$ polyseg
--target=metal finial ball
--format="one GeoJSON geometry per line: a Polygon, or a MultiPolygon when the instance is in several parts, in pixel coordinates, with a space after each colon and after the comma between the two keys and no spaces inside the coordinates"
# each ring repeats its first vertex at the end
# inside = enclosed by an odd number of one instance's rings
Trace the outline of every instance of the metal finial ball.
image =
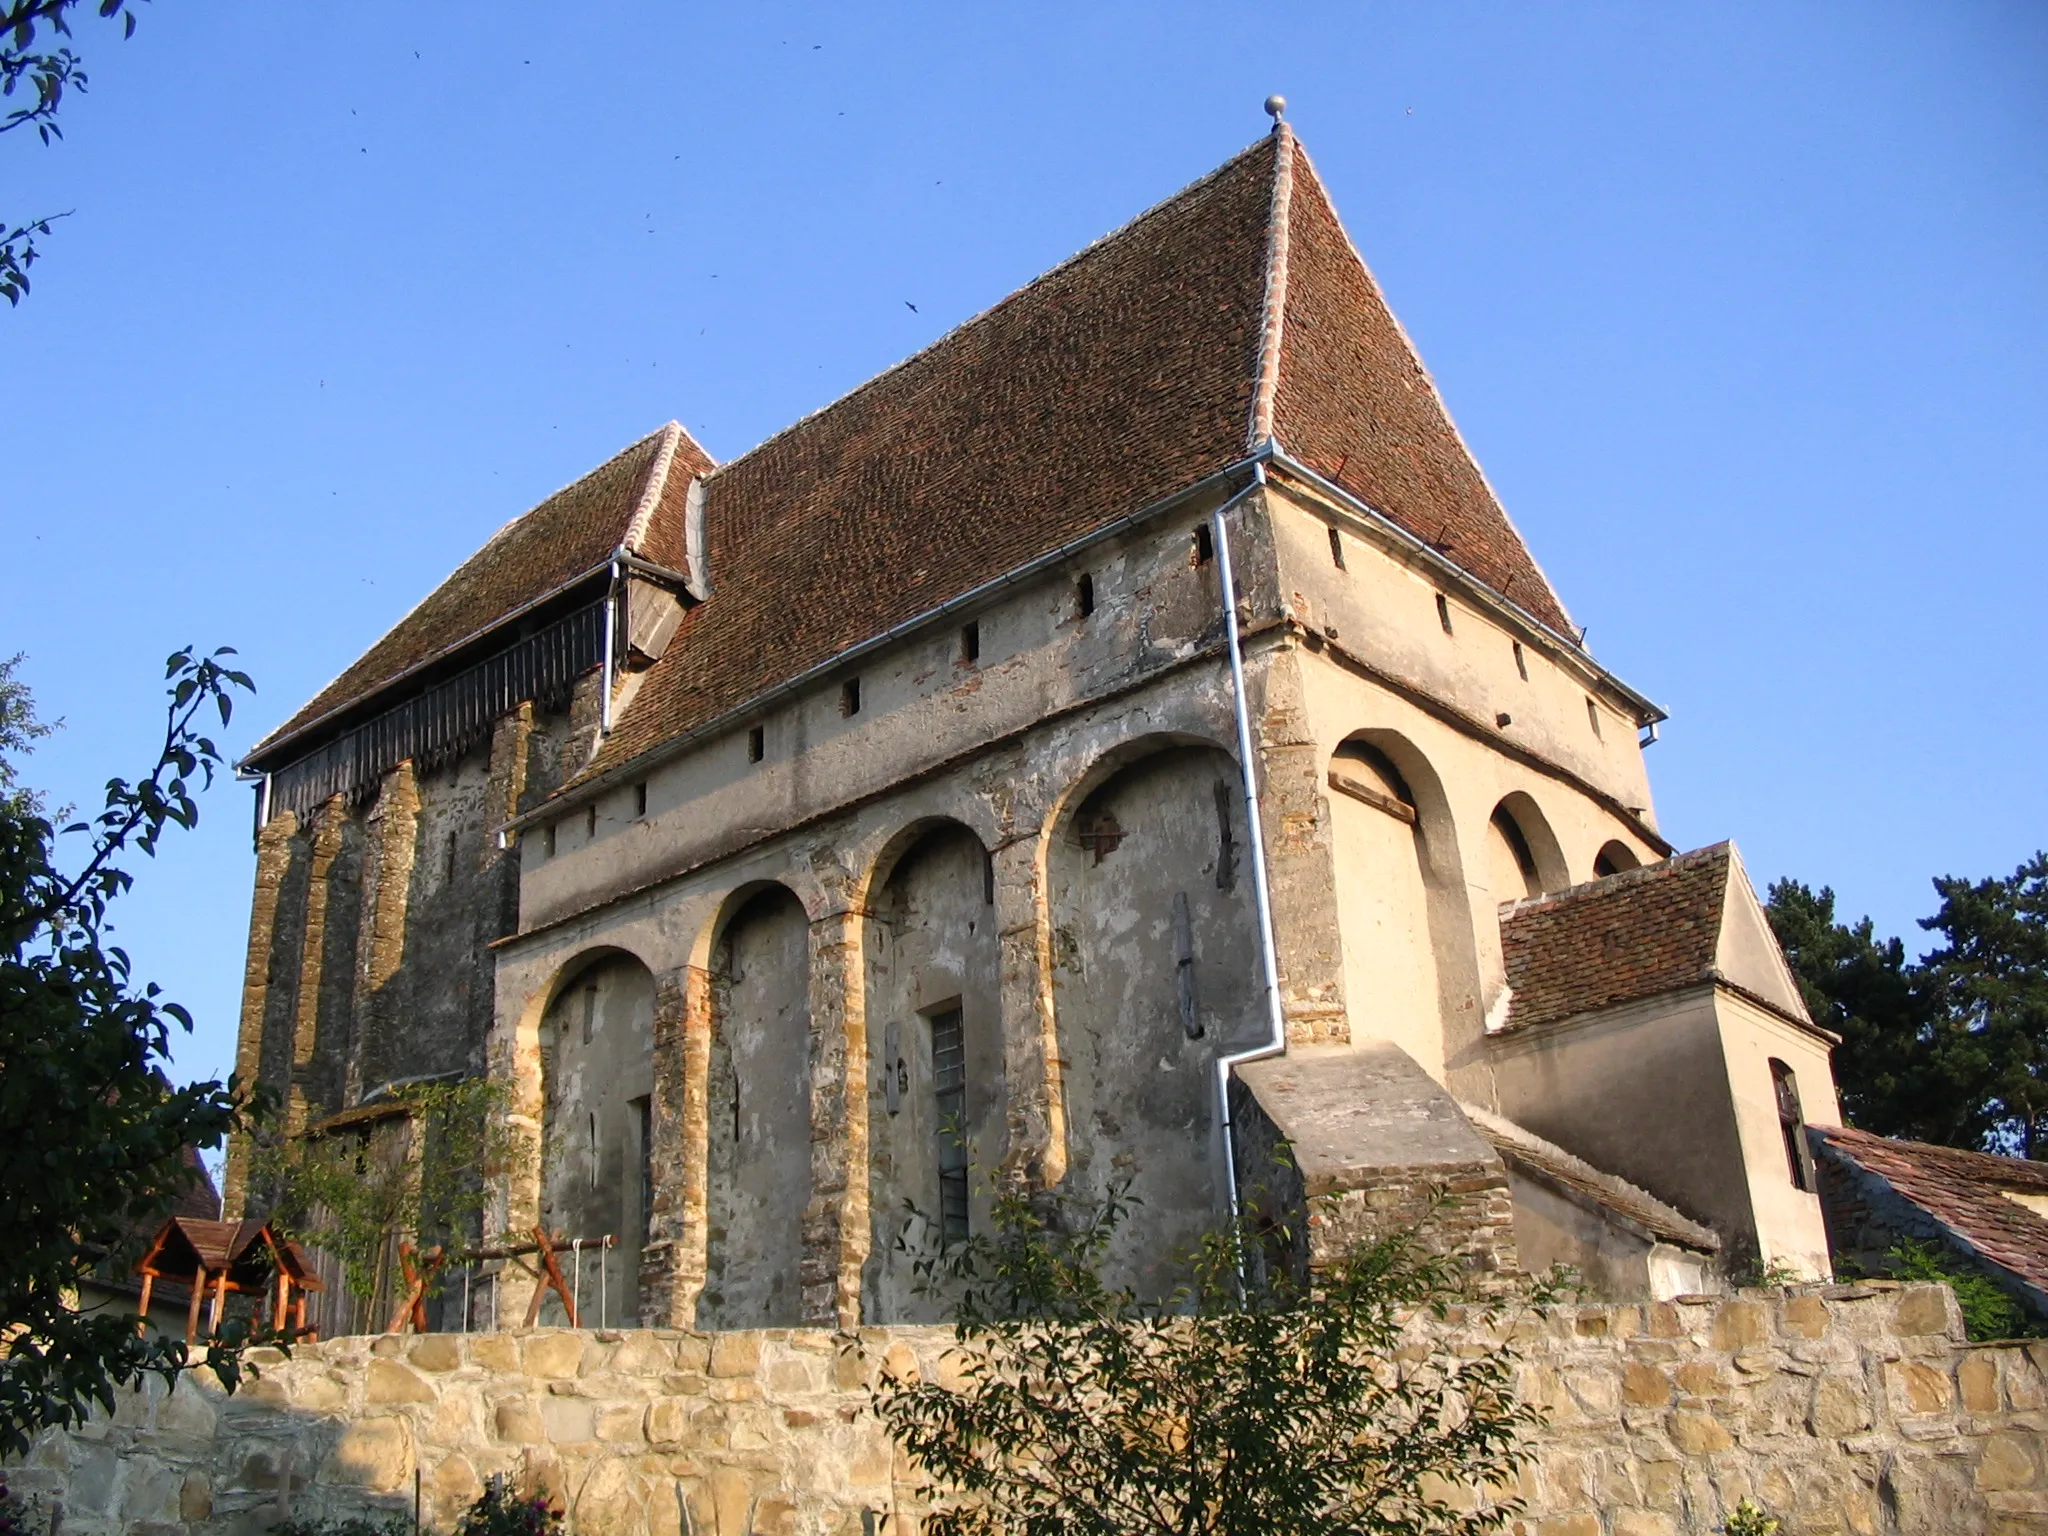
{"type": "Polygon", "coordinates": [[[1277,122],[1283,117],[1287,104],[1285,97],[1277,93],[1268,97],[1264,103],[1264,111],[1277,122]]]}

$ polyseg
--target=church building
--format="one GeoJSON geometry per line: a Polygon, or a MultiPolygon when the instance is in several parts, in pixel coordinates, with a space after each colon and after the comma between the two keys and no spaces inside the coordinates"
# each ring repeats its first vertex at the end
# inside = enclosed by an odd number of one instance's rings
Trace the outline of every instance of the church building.
{"type": "MultiPolygon", "coordinates": [[[[238,1070],[275,1090],[294,1133],[373,1127],[405,1084],[487,1074],[500,1083],[529,1150],[497,1190],[492,1230],[612,1240],[608,1320],[707,1329],[926,1321],[943,1311],[910,1271],[920,1247],[984,1229],[998,1187],[1136,1197],[1109,1261],[1113,1279],[1170,1287],[1189,1245],[1232,1214],[1312,1216],[1308,1256],[1413,1219],[1487,1277],[1574,1263],[1596,1292],[1628,1297],[1712,1290],[1759,1266],[1825,1276],[1830,1261],[1807,1125],[1839,1124],[1827,1034],[1812,1023],[1733,845],[1680,852],[1659,833],[1644,758],[1663,712],[1601,664],[1485,479],[1287,124],[1207,176],[858,389],[723,464],[671,422],[508,524],[245,759],[258,793],[258,853],[238,1070]]],[[[241,1154],[228,1169],[228,1215],[260,1210],[241,1154]]]]}

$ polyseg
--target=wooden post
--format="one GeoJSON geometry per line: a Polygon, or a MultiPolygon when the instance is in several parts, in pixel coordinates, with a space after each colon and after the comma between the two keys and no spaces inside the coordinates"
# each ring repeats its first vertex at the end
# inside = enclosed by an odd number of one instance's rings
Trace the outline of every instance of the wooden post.
{"type": "Polygon", "coordinates": [[[294,1336],[307,1343],[318,1342],[317,1338],[309,1334],[306,1323],[307,1293],[301,1289],[294,1301],[294,1336]]]}
{"type": "Polygon", "coordinates": [[[153,1289],[154,1274],[146,1271],[143,1275],[140,1297],[140,1314],[138,1320],[138,1331],[146,1338],[148,1331],[148,1318],[153,1289]]]}
{"type": "Polygon", "coordinates": [[[273,1327],[276,1332],[282,1333],[286,1327],[291,1288],[291,1281],[287,1271],[280,1267],[276,1270],[276,1292],[273,1327]]]}
{"type": "Polygon", "coordinates": [[[200,1311],[206,1284],[207,1271],[202,1263],[197,1269],[191,1283],[191,1297],[188,1312],[188,1323],[186,1341],[188,1347],[196,1343],[198,1332],[200,1311]]]}
{"type": "Polygon", "coordinates": [[[555,1243],[541,1226],[532,1229],[543,1274],[543,1285],[537,1287],[529,1304],[525,1325],[530,1328],[537,1322],[543,1296],[551,1288],[561,1299],[572,1328],[581,1326],[573,1295],[555,1259],[555,1243]]]}
{"type": "Polygon", "coordinates": [[[214,1295],[210,1310],[208,1329],[210,1335],[217,1335],[220,1329],[229,1281],[229,1268],[224,1265],[218,1276],[214,1289],[214,1295]]]}

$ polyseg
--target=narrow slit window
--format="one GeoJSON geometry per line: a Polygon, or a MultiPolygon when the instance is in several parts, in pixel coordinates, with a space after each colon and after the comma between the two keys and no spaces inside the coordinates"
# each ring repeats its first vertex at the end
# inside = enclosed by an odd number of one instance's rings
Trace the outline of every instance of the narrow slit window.
{"type": "Polygon", "coordinates": [[[597,834],[598,814],[598,807],[594,802],[587,807],[586,814],[586,839],[595,839],[597,834]]]}
{"type": "Polygon", "coordinates": [[[634,801],[635,807],[634,814],[636,818],[643,818],[647,815],[648,803],[648,785],[644,780],[634,785],[634,801]]]}
{"type": "Polygon", "coordinates": [[[557,838],[556,824],[550,823],[543,828],[542,845],[542,858],[550,858],[555,854],[557,838]]]}
{"type": "Polygon", "coordinates": [[[939,1196],[940,1235],[945,1244],[965,1240],[969,1234],[968,1166],[966,1143],[966,1080],[962,1010],[956,1007],[931,1015],[933,1084],[936,1118],[935,1133],[939,1196]]]}
{"type": "Polygon", "coordinates": [[[596,1116],[594,1112],[587,1112],[588,1139],[587,1182],[589,1190],[593,1191],[598,1187],[599,1157],[596,1116]]]}
{"type": "Polygon", "coordinates": [[[1202,524],[1195,529],[1192,542],[1192,564],[1199,566],[1209,563],[1213,559],[1214,551],[1212,531],[1207,524],[1202,524]]]}
{"type": "Polygon", "coordinates": [[[1094,585],[1092,575],[1084,573],[1078,578],[1075,588],[1075,602],[1077,618],[1084,620],[1091,616],[1095,609],[1096,602],[1094,585]]]}
{"type": "Polygon", "coordinates": [[[451,883],[456,878],[458,854],[457,834],[450,832],[446,841],[446,859],[445,878],[451,883]]]}
{"type": "Polygon", "coordinates": [[[981,640],[978,621],[972,621],[963,626],[960,632],[960,659],[963,664],[971,665],[978,662],[981,652],[981,640]]]}
{"type": "Polygon", "coordinates": [[[757,725],[748,730],[747,754],[749,763],[759,763],[765,758],[765,727],[757,725]]]}
{"type": "Polygon", "coordinates": [[[1434,598],[1440,625],[1444,633],[1449,634],[1454,633],[1453,622],[1447,598],[1444,593],[1438,592],[1434,598]]]}
{"type": "Polygon", "coordinates": [[[654,1147],[650,1096],[642,1096],[633,1100],[631,1105],[636,1124],[640,1199],[639,1224],[643,1244],[652,1239],[654,1204],[654,1147]]]}
{"type": "Polygon", "coordinates": [[[856,677],[848,680],[842,685],[840,707],[842,715],[850,717],[859,713],[861,708],[861,688],[860,679],[856,677]]]}
{"type": "Polygon", "coordinates": [[[1522,644],[1518,641],[1513,643],[1513,656],[1518,674],[1523,681],[1528,681],[1529,676],[1524,649],[1522,644]]]}
{"type": "Polygon", "coordinates": [[[1793,1071],[1787,1063],[1771,1058],[1769,1065],[1773,1080],[1774,1094],[1790,1178],[1795,1188],[1803,1192],[1812,1192],[1814,1183],[1805,1145],[1803,1113],[1793,1071]]]}
{"type": "Polygon", "coordinates": [[[983,850],[983,893],[985,905],[994,905],[996,893],[996,870],[992,852],[983,850]]]}
{"type": "Polygon", "coordinates": [[[1601,738],[1603,734],[1598,704],[1589,696],[1586,700],[1586,709],[1590,727],[1596,738],[1601,738]]]}
{"type": "Polygon", "coordinates": [[[1341,533],[1337,528],[1333,527],[1328,530],[1330,552],[1334,566],[1340,570],[1346,568],[1346,564],[1341,533]]]}

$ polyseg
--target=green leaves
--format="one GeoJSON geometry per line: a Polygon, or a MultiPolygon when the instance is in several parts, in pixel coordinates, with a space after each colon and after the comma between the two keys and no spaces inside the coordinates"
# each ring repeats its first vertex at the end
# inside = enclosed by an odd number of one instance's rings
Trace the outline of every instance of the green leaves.
{"type": "MultiPolygon", "coordinates": [[[[165,824],[193,825],[198,811],[185,782],[221,761],[190,732],[191,713],[232,683],[216,662],[186,652],[173,676],[192,685],[181,707],[175,684],[158,764],[138,785],[111,779],[103,812],[74,830],[91,841],[83,868],[67,875],[55,859],[58,837],[33,794],[13,790],[16,758],[43,732],[11,661],[0,665],[0,1232],[0,1314],[10,1327],[8,1368],[0,1373],[0,1454],[18,1454],[44,1426],[70,1424],[150,1373],[172,1378],[186,1366],[183,1347],[138,1336],[131,1318],[78,1313],[69,1298],[103,1264],[124,1273],[184,1185],[186,1148],[216,1146],[242,1119],[238,1086],[211,1082],[173,1088],[166,1074],[171,1026],[190,1030],[190,1016],[151,985],[133,986],[128,955],[103,940],[108,906],[132,881],[118,861],[132,848],[150,852],[165,824]]],[[[210,1345],[207,1359],[230,1385],[238,1376],[238,1346],[227,1338],[210,1345]]]]}
{"type": "Polygon", "coordinates": [[[1899,939],[1876,940],[1868,918],[1851,927],[1835,922],[1833,893],[1786,880],[1770,886],[1768,912],[1816,1021],[1844,1037],[1833,1059],[1845,1114],[1856,1126],[1882,1134],[2035,1157],[2048,1116],[2048,854],[2037,853],[2008,877],[1976,881],[1944,876],[1932,882],[1942,905],[1919,925],[1945,940],[1920,963],[1908,962],[1899,939]]]}
{"type": "Polygon", "coordinates": [[[1522,1459],[1519,1439],[1540,1417],[1515,1397],[1516,1362],[1499,1315],[1474,1309],[1460,1318],[1467,1339],[1495,1327],[1496,1344],[1465,1359],[1427,1321],[1461,1300],[1454,1261],[1423,1253],[1407,1234],[1385,1239],[1308,1278],[1253,1262],[1271,1236],[1226,1229],[1203,1242],[1187,1288],[1155,1302],[1102,1282],[1098,1264],[1129,1206],[1119,1191],[1101,1208],[1013,1193],[997,1200],[993,1231],[933,1254],[927,1278],[958,1296],[959,1320],[946,1384],[884,1377],[873,1406],[938,1495],[925,1527],[942,1536],[1154,1536],[1476,1532],[1497,1529],[1517,1511],[1505,1489],[1522,1459]],[[1257,1278],[1241,1285],[1239,1263],[1257,1278]]]}

